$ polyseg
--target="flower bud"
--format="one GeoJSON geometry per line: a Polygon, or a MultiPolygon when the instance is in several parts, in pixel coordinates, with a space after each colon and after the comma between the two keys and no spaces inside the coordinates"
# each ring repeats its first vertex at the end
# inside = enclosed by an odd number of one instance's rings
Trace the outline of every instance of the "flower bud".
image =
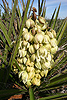
{"type": "Polygon", "coordinates": [[[35,29],[33,27],[32,31],[32,35],[35,35],[35,29]]]}

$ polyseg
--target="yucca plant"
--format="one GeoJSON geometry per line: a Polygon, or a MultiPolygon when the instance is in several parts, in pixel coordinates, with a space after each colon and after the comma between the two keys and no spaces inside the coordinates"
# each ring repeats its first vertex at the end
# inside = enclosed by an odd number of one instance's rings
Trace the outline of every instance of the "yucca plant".
{"type": "Polygon", "coordinates": [[[1,64],[0,69],[0,100],[7,99],[11,96],[17,94],[23,94],[24,100],[26,100],[30,98],[30,100],[36,100],[34,99],[41,100],[56,100],[60,99],[67,98],[67,93],[55,92],[54,93],[52,92],[62,88],[64,85],[64,88],[67,84],[67,71],[66,67],[67,61],[67,50],[66,52],[67,47],[66,40],[67,42],[67,37],[65,31],[65,30],[67,26],[67,19],[64,19],[60,25],[60,27],[57,26],[57,20],[61,4],[59,6],[57,12],[56,9],[55,9],[52,17],[48,24],[45,19],[46,10],[45,3],[45,1],[43,0],[41,2],[38,0],[38,13],[36,16],[36,9],[33,5],[34,0],[32,0],[32,2],[29,10],[30,0],[27,0],[27,1],[26,5],[23,0],[21,1],[23,2],[20,1],[22,8],[22,16],[21,14],[18,3],[18,0],[13,0],[12,3],[13,5],[11,10],[9,7],[9,5],[7,1],[1,0],[3,1],[3,5],[0,4],[3,9],[5,10],[5,14],[3,18],[0,17],[0,45],[2,54],[0,56],[1,61],[0,59],[1,64]],[[16,84],[19,87],[15,87],[16,84]],[[55,15],[55,19],[54,17],[55,15]]]}

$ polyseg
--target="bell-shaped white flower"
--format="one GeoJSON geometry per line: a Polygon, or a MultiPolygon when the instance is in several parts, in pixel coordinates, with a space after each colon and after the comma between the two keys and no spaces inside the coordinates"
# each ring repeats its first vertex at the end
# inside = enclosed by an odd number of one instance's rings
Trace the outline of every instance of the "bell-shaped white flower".
{"type": "Polygon", "coordinates": [[[36,55],[34,53],[31,57],[31,61],[35,61],[35,59],[36,55]]]}
{"type": "Polygon", "coordinates": [[[56,34],[55,30],[51,30],[51,32],[56,39],[56,34]]]}
{"type": "Polygon", "coordinates": [[[38,33],[38,34],[35,35],[34,42],[37,43],[42,43],[43,39],[43,34],[38,33]]]}
{"type": "Polygon", "coordinates": [[[23,59],[23,63],[26,64],[27,60],[27,58],[25,56],[23,59]]]}
{"type": "Polygon", "coordinates": [[[51,61],[51,56],[49,52],[46,58],[48,60],[46,61],[51,61]]]}
{"type": "Polygon", "coordinates": [[[30,26],[30,20],[29,18],[26,22],[26,26],[29,30],[30,26]]]}
{"type": "Polygon", "coordinates": [[[46,70],[42,70],[40,73],[43,78],[44,76],[45,74],[45,78],[46,77],[48,73],[48,69],[44,69],[46,70]]]}
{"type": "Polygon", "coordinates": [[[54,54],[55,54],[58,49],[58,46],[57,46],[53,48],[51,48],[51,53],[54,54]]]}
{"type": "Polygon", "coordinates": [[[20,57],[25,57],[25,56],[27,53],[28,52],[23,49],[19,49],[19,53],[20,57]]]}
{"type": "Polygon", "coordinates": [[[19,73],[19,78],[22,78],[24,85],[27,81],[28,77],[28,75],[26,71],[22,71],[20,72],[19,73]]]}
{"type": "Polygon", "coordinates": [[[34,71],[34,67],[31,67],[27,66],[27,71],[30,72],[34,71]]]}
{"type": "Polygon", "coordinates": [[[43,27],[40,29],[45,30],[47,28],[47,24],[45,23],[43,27]]]}
{"type": "Polygon", "coordinates": [[[50,38],[54,38],[53,34],[51,32],[47,31],[46,33],[50,38]]]}
{"type": "Polygon", "coordinates": [[[44,46],[41,46],[39,49],[39,55],[43,55],[45,58],[47,55],[47,51],[44,46]]]}
{"type": "Polygon", "coordinates": [[[45,62],[45,64],[44,64],[46,68],[51,68],[50,62],[48,61],[49,62],[45,62]]]}
{"type": "Polygon", "coordinates": [[[34,44],[34,47],[36,50],[39,49],[39,42],[38,44],[34,44]]]}
{"type": "Polygon", "coordinates": [[[45,19],[43,17],[39,16],[39,22],[43,24],[45,24],[45,19]]]}
{"type": "Polygon", "coordinates": [[[37,79],[35,76],[32,80],[32,84],[35,85],[40,86],[40,79],[37,79]]]}
{"type": "Polygon", "coordinates": [[[36,68],[41,69],[41,65],[40,62],[38,62],[35,64],[36,68]]]}
{"type": "Polygon", "coordinates": [[[31,80],[27,80],[27,86],[31,86],[32,84],[31,85],[31,80]]]}
{"type": "Polygon", "coordinates": [[[20,63],[24,62],[23,61],[22,57],[21,59],[19,58],[17,58],[17,61],[20,63]]]}
{"type": "Polygon", "coordinates": [[[36,73],[38,74],[35,74],[35,76],[37,79],[41,79],[41,78],[40,74],[36,73]]]}
{"type": "Polygon", "coordinates": [[[45,46],[44,44],[44,48],[48,51],[50,52],[51,48],[51,45],[50,44],[46,44],[45,46]]]}
{"type": "Polygon", "coordinates": [[[48,35],[44,35],[43,42],[43,43],[48,44],[50,41],[50,39],[48,35]]]}
{"type": "Polygon", "coordinates": [[[29,51],[31,54],[35,53],[35,49],[34,49],[33,45],[30,45],[29,47],[29,51]]]}
{"type": "Polygon", "coordinates": [[[50,42],[52,47],[56,47],[57,45],[57,41],[54,37],[53,40],[52,38],[50,42]]]}
{"type": "Polygon", "coordinates": [[[32,71],[28,73],[28,79],[32,79],[35,75],[35,73],[36,72],[32,71]]]}

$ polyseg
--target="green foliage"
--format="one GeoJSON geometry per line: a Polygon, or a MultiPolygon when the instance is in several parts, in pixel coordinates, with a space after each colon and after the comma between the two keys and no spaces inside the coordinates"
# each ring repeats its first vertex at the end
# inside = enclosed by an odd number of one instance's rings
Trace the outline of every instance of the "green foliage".
{"type": "MultiPolygon", "coordinates": [[[[25,94],[29,94],[30,98],[30,100],[33,100],[38,98],[38,100],[51,100],[49,99],[57,100],[65,98],[67,98],[67,93],[61,94],[62,93],[51,94],[50,95],[49,90],[51,91],[59,88],[59,90],[62,86],[66,86],[67,84],[67,69],[65,69],[65,67],[67,63],[67,55],[66,51],[67,47],[66,42],[67,44],[67,35],[66,37],[67,31],[66,32],[67,23],[67,19],[63,20],[62,19],[62,23],[59,27],[56,27],[57,22],[61,20],[58,20],[57,21],[60,8],[61,3],[58,8],[57,13],[56,12],[56,7],[55,9],[49,24],[49,27],[51,27],[56,30],[57,35],[56,39],[58,40],[58,44],[59,48],[55,55],[54,54],[54,59],[55,61],[53,65],[52,64],[53,69],[49,72],[47,77],[45,79],[43,76],[42,81],[42,82],[40,86],[39,87],[35,86],[33,86],[29,87],[29,89],[21,82],[18,79],[17,73],[15,73],[13,69],[16,65],[16,67],[19,71],[23,70],[19,67],[17,60],[16,61],[16,56],[18,49],[19,44],[21,36],[22,36],[22,31],[24,27],[25,23],[25,22],[27,19],[27,14],[29,19],[33,5],[34,0],[32,0],[31,7],[30,5],[29,15],[28,13],[28,9],[30,4],[30,0],[27,0],[27,4],[26,6],[24,0],[22,0],[23,10],[23,15],[21,15],[20,9],[18,4],[17,1],[18,0],[13,0],[13,8],[11,9],[9,8],[9,4],[3,0],[2,0],[3,4],[3,6],[0,4],[3,9],[5,10],[3,14],[2,19],[0,16],[0,46],[2,51],[2,55],[0,55],[1,64],[0,69],[0,99],[3,99],[1,100],[8,98],[13,95],[16,94],[20,93],[25,94]],[[21,89],[12,89],[12,87],[9,91],[9,89],[5,89],[5,87],[7,83],[12,84],[10,83],[14,83],[18,85],[21,89]],[[54,18],[55,15],[55,20],[54,18]],[[5,82],[5,86],[4,84],[5,82]]],[[[38,16],[41,16],[45,17],[46,10],[45,3],[47,1],[43,0],[42,1],[38,0],[38,16]]]]}

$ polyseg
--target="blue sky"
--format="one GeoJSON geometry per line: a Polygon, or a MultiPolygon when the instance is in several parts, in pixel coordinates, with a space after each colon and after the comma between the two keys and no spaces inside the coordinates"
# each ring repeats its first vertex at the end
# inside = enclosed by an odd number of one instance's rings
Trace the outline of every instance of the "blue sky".
{"type": "MultiPolygon", "coordinates": [[[[58,8],[59,4],[61,3],[61,8],[60,9],[59,15],[58,18],[64,18],[67,17],[67,0],[46,0],[46,18],[51,18],[52,14],[53,14],[54,10],[56,7],[58,8]]],[[[33,5],[35,7],[38,8],[38,0],[34,0],[34,4],[33,5]]],[[[12,0],[7,0],[8,2],[10,7],[12,6],[12,0]]],[[[20,2],[19,2],[19,5],[20,5],[20,9],[23,9],[21,8],[20,2]]],[[[2,0],[0,0],[0,2],[2,4],[2,0]]],[[[19,1],[19,0],[18,0],[19,1]]],[[[25,1],[25,0],[24,0],[25,1]]],[[[27,0],[26,0],[27,1],[27,0]]],[[[32,1],[32,0],[31,0],[32,1]]],[[[3,10],[2,11],[3,11],[3,10]]]]}

